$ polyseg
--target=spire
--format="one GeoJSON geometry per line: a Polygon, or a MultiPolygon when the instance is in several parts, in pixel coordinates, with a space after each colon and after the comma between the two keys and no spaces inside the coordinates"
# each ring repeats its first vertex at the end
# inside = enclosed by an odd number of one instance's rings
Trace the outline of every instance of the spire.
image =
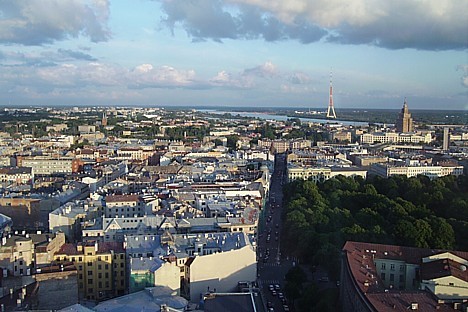
{"type": "Polygon", "coordinates": [[[333,96],[332,76],[332,72],[330,72],[330,78],[329,97],[329,103],[326,117],[336,119],[336,114],[334,109],[333,96]]]}

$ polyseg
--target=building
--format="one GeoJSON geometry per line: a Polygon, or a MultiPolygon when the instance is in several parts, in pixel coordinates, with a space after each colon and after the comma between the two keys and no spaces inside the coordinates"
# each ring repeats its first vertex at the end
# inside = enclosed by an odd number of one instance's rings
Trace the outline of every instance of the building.
{"type": "Polygon", "coordinates": [[[108,195],[105,199],[106,203],[105,210],[105,218],[128,217],[142,217],[145,213],[145,204],[141,196],[137,195],[108,195]]]}
{"type": "Polygon", "coordinates": [[[360,138],[361,144],[387,143],[409,143],[413,144],[424,143],[428,143],[432,142],[432,133],[430,132],[422,133],[424,132],[418,133],[405,133],[383,132],[376,132],[372,133],[368,133],[362,134],[360,138]]]}
{"type": "Polygon", "coordinates": [[[463,174],[463,166],[459,165],[438,165],[440,166],[432,165],[414,165],[410,166],[406,165],[396,165],[377,163],[370,166],[369,174],[387,178],[394,175],[404,175],[408,177],[412,177],[420,175],[425,175],[432,179],[448,175],[453,175],[458,176],[463,174]]]}
{"type": "Polygon", "coordinates": [[[448,151],[449,149],[450,142],[450,138],[449,127],[444,127],[443,130],[443,151],[448,151]]]}
{"type": "Polygon", "coordinates": [[[315,183],[320,182],[327,180],[331,177],[331,168],[327,167],[323,167],[301,166],[295,166],[288,163],[287,171],[288,181],[298,180],[296,179],[311,180],[315,182],[315,183]]]}
{"type": "Polygon", "coordinates": [[[26,237],[14,235],[7,238],[5,236],[2,240],[2,244],[0,247],[0,266],[3,270],[3,275],[7,274],[13,276],[22,276],[31,275],[31,271],[34,267],[34,246],[33,241],[27,234],[26,237]]]}
{"type": "Polygon", "coordinates": [[[466,269],[468,262],[468,252],[427,249],[347,241],[343,248],[340,284],[340,300],[342,301],[343,311],[402,311],[407,310],[430,311],[456,311],[468,298],[468,277],[466,269]]]}
{"type": "Polygon", "coordinates": [[[166,286],[184,297],[189,298],[191,302],[198,302],[209,289],[220,292],[232,292],[236,290],[239,281],[245,281],[252,282],[256,280],[257,274],[257,266],[255,244],[250,236],[241,232],[231,233],[171,234],[166,231],[163,235],[153,236],[126,236],[126,243],[128,254],[130,258],[130,289],[134,291],[153,285],[166,286]]]}
{"type": "Polygon", "coordinates": [[[401,111],[398,116],[398,118],[396,122],[396,131],[400,133],[405,132],[413,132],[413,120],[411,116],[411,113],[409,112],[407,103],[405,98],[403,107],[401,111]]]}
{"type": "Polygon", "coordinates": [[[109,243],[87,242],[86,243],[70,244],[64,244],[54,257],[56,262],[63,264],[70,262],[74,263],[77,270],[78,278],[78,290],[80,298],[90,300],[100,301],[104,299],[124,295],[127,287],[126,278],[126,257],[125,250],[122,243],[109,243]]]}
{"type": "Polygon", "coordinates": [[[0,167],[0,184],[4,186],[15,185],[32,185],[34,182],[34,174],[32,168],[26,167],[0,167]]]}
{"type": "Polygon", "coordinates": [[[17,157],[17,165],[21,167],[28,167],[32,168],[34,175],[47,175],[70,174],[79,171],[79,160],[71,157],[62,157],[58,158],[45,156],[34,156],[30,157],[17,157]]]}

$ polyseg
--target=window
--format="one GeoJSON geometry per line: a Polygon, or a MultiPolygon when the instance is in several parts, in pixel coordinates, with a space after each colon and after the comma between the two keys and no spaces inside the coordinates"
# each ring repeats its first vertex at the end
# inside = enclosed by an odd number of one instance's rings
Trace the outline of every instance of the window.
{"type": "Polygon", "coordinates": [[[393,283],[394,279],[394,274],[392,274],[394,273],[390,274],[390,281],[392,281],[393,283]]]}
{"type": "Polygon", "coordinates": [[[79,274],[79,279],[83,279],[83,274],[79,274]]]}
{"type": "Polygon", "coordinates": [[[386,269],[386,263],[382,263],[381,265],[381,269],[384,270],[386,269]]]}
{"type": "Polygon", "coordinates": [[[385,273],[381,273],[381,278],[384,282],[385,280],[385,273]]]}
{"type": "Polygon", "coordinates": [[[93,282],[93,280],[92,279],[88,279],[88,284],[92,284],[93,282]]]}
{"type": "Polygon", "coordinates": [[[21,266],[23,265],[23,261],[21,259],[19,262],[20,267],[21,266]]]}
{"type": "Polygon", "coordinates": [[[401,273],[402,272],[404,271],[404,265],[400,265],[399,269],[401,273]]]}
{"type": "Polygon", "coordinates": [[[101,279],[102,277],[102,273],[98,273],[98,278],[101,279]]]}
{"type": "Polygon", "coordinates": [[[105,274],[105,278],[109,278],[109,273],[107,271],[105,274]]]}
{"type": "Polygon", "coordinates": [[[390,264],[390,270],[394,271],[395,269],[395,264],[390,264]]]}

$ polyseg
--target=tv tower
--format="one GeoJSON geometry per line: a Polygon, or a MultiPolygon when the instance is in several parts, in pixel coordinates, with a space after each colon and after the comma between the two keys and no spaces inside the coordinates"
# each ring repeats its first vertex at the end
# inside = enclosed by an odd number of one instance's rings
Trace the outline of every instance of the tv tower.
{"type": "Polygon", "coordinates": [[[329,118],[336,119],[336,114],[334,108],[333,100],[333,96],[332,77],[332,72],[330,72],[330,80],[329,97],[329,101],[327,113],[326,117],[329,118]]]}

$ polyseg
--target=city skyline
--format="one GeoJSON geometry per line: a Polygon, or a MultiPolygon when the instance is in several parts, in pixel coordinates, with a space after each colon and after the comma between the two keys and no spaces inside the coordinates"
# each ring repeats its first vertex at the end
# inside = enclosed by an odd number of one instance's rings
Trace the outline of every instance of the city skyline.
{"type": "Polygon", "coordinates": [[[460,0],[435,1],[376,1],[372,2],[335,0],[331,2],[320,0],[273,1],[253,0],[215,1],[163,1],[111,2],[104,0],[27,2],[8,0],[0,4],[0,105],[105,105],[198,106],[319,107],[328,108],[329,74],[332,68],[335,108],[400,108],[406,96],[410,109],[468,109],[468,70],[465,14],[468,4],[460,0]]]}

